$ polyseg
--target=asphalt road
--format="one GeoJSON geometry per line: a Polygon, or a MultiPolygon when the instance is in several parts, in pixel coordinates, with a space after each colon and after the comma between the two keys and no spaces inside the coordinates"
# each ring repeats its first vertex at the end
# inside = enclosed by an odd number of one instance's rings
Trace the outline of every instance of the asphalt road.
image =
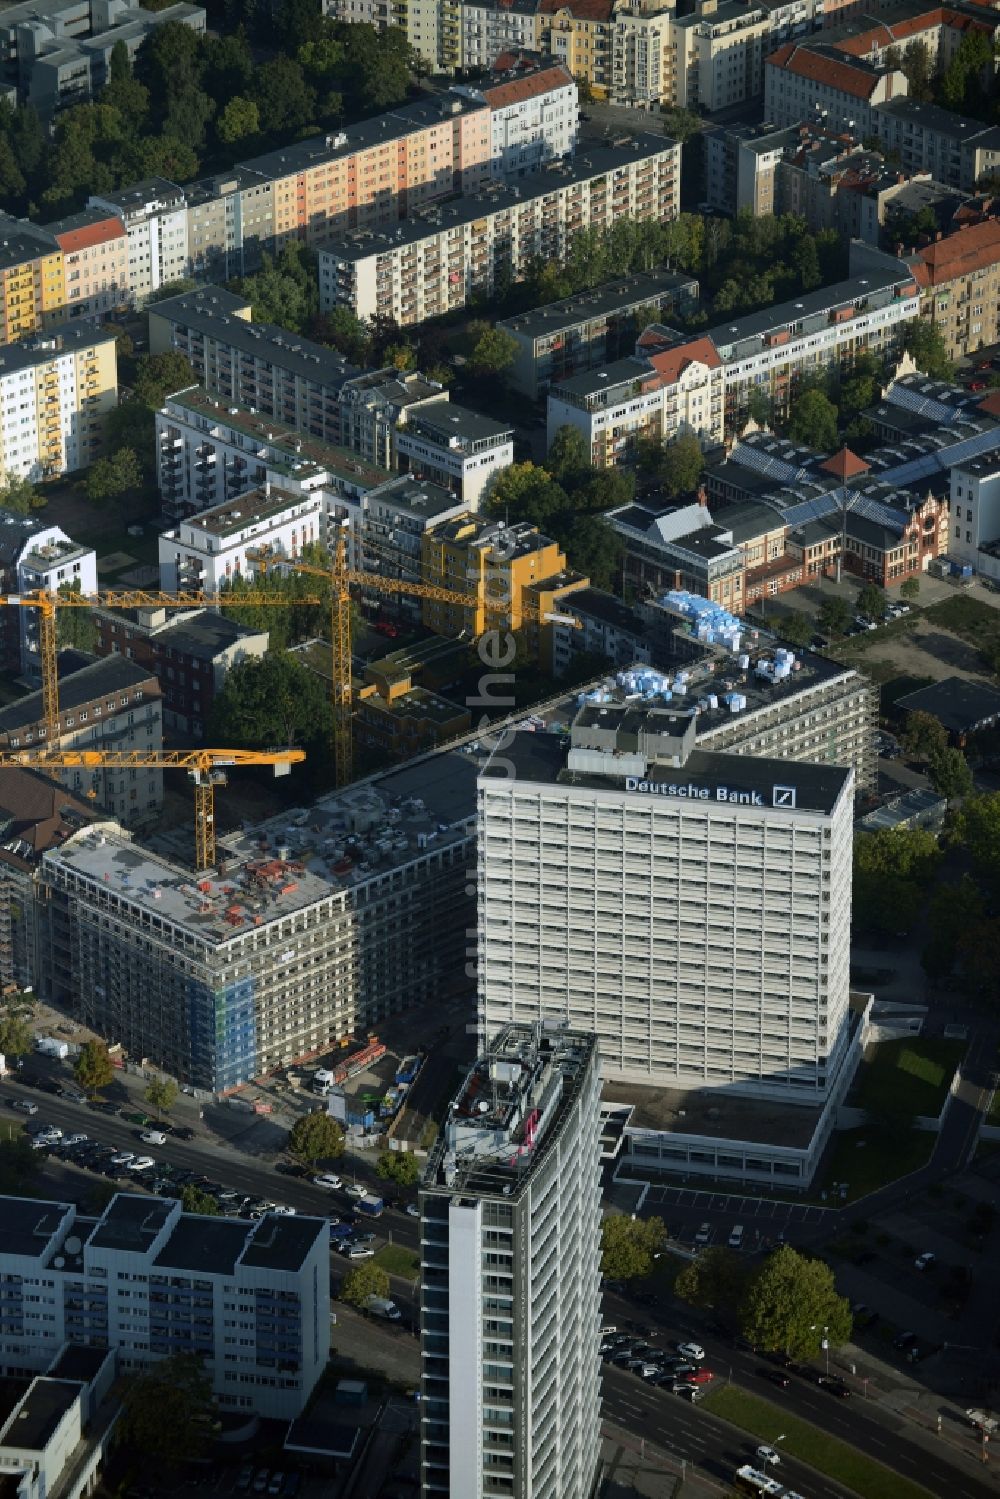
{"type": "MultiPolygon", "coordinates": [[[[219,1184],[295,1208],[298,1213],[326,1216],[351,1207],[350,1200],[341,1191],[329,1191],[313,1186],[309,1180],[283,1175],[269,1163],[237,1155],[206,1134],[186,1143],[169,1136],[164,1147],[139,1145],[139,1129],[123,1120],[6,1079],[0,1087],[0,1129],[5,1122],[14,1127],[45,1122],[59,1126],[65,1133],[82,1132],[92,1140],[154,1156],[155,1161],[199,1172],[219,1184]],[[29,1099],[38,1105],[38,1113],[30,1119],[8,1106],[14,1097],[29,1099]]],[[[371,1226],[381,1239],[391,1231],[393,1241],[415,1250],[418,1242],[418,1224],[400,1208],[389,1209],[371,1226]]],[[[379,1195],[386,1186],[375,1178],[373,1172],[349,1174],[344,1179],[356,1179],[379,1195]]],[[[81,1180],[103,1180],[93,1172],[78,1169],[81,1180]]],[[[116,1183],[117,1190],[129,1190],[131,1182],[116,1183]]]]}
{"type": "MultiPolygon", "coordinates": [[[[729,1490],[736,1469],[745,1462],[761,1468],[755,1459],[756,1439],[735,1433],[728,1424],[711,1415],[702,1405],[693,1405],[664,1389],[654,1388],[635,1376],[606,1365],[603,1380],[603,1416],[690,1464],[729,1490]]],[[[804,1499],[854,1499],[853,1494],[799,1461],[784,1456],[774,1475],[783,1483],[801,1493],[804,1499]]]]}
{"type": "MultiPolygon", "coordinates": [[[[722,1381],[729,1379],[769,1402],[841,1439],[900,1474],[949,1499],[996,1499],[996,1486],[980,1482],[924,1446],[909,1440],[905,1421],[880,1407],[877,1416],[866,1413],[864,1397],[855,1395],[843,1400],[793,1375],[788,1389],[779,1389],[758,1372],[769,1367],[766,1362],[707,1332],[697,1319],[672,1319],[668,1328],[656,1309],[638,1308],[621,1298],[605,1295],[604,1307],[605,1325],[623,1326],[639,1321],[654,1345],[668,1347],[690,1335],[706,1349],[706,1366],[722,1381]]],[[[691,1407],[665,1390],[650,1389],[638,1377],[605,1365],[605,1390],[642,1390],[658,1407],[667,1404],[670,1426],[679,1419],[673,1407],[678,1405],[687,1427],[711,1419],[703,1407],[691,1407]]],[[[653,1434],[633,1408],[628,1420],[608,1406],[607,1415],[652,1440],[653,1434]]],[[[814,1481],[803,1491],[808,1495],[817,1491],[814,1481]]],[[[675,1441],[672,1448],[688,1457],[675,1441]]]]}

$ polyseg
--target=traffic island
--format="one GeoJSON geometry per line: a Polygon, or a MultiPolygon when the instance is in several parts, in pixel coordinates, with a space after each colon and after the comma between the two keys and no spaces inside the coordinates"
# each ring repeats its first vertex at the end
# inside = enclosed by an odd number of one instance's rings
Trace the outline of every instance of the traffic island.
{"type": "Polygon", "coordinates": [[[708,1411],[768,1444],[779,1442],[781,1449],[866,1499],[931,1499],[930,1491],[825,1433],[819,1428],[735,1386],[725,1385],[711,1390],[700,1403],[708,1411]]]}

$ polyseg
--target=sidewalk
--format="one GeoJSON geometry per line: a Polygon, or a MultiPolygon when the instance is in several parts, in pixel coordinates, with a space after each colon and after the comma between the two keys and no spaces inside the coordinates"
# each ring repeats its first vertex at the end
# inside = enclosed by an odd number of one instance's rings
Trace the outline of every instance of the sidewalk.
{"type": "Polygon", "coordinates": [[[625,1499],[634,1494],[643,1499],[706,1499],[731,1492],[731,1485],[717,1482],[695,1469],[692,1463],[686,1463],[633,1433],[603,1419],[601,1456],[602,1474],[597,1491],[599,1499],[625,1499]]]}
{"type": "Polygon", "coordinates": [[[917,1383],[905,1373],[855,1345],[847,1344],[831,1355],[830,1365],[849,1378],[861,1400],[865,1400],[864,1413],[868,1418],[885,1420],[888,1429],[897,1429],[894,1417],[906,1423],[901,1434],[915,1444],[942,1455],[946,1452],[948,1462],[984,1481],[994,1480],[1000,1490],[1000,1463],[996,1468],[983,1464],[980,1438],[964,1417],[965,1407],[938,1394],[917,1383]]]}

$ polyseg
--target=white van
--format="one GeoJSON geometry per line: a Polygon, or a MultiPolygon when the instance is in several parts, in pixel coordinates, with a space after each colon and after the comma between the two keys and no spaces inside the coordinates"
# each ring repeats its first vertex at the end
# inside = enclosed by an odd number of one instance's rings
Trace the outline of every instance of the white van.
{"type": "Polygon", "coordinates": [[[733,1249],[739,1249],[742,1244],[744,1233],[744,1225],[735,1225],[729,1236],[728,1242],[728,1246],[733,1249]]]}

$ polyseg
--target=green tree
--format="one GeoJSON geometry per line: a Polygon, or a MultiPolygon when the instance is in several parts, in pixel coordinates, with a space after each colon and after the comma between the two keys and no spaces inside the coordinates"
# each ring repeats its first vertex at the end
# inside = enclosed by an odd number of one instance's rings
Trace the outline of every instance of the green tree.
{"type": "Polygon", "coordinates": [[[301,745],[319,765],[325,763],[331,738],[332,722],[328,688],[324,681],[292,656],[271,650],[263,658],[252,658],[240,663],[228,673],[223,691],[216,697],[210,717],[209,742],[240,748],[301,745]]]}
{"type": "Polygon", "coordinates": [[[188,1184],[183,1187],[180,1200],[184,1212],[208,1216],[217,1216],[219,1212],[219,1205],[215,1198],[193,1185],[188,1184]]]}
{"type": "Polygon", "coordinates": [[[982,895],[971,876],[964,874],[958,884],[939,884],[932,891],[924,920],[924,930],[927,939],[921,954],[921,965],[931,979],[941,979],[951,973],[959,953],[959,946],[967,931],[977,928],[984,919],[985,909],[982,895]]]}
{"type": "Polygon", "coordinates": [[[138,362],[134,386],[135,398],[154,410],[161,406],[168,395],[198,384],[192,366],[186,356],[174,351],[143,355],[138,362]]]}
{"type": "Polygon", "coordinates": [[[145,304],[147,306],[179,296],[196,289],[198,283],[192,278],[182,278],[165,284],[146,295],[145,304]]]}
{"type": "Polygon", "coordinates": [[[571,424],[564,424],[556,430],[545,460],[545,468],[557,482],[563,485],[577,481],[591,469],[590,456],[586,441],[581,431],[571,424]]]}
{"type": "Polygon", "coordinates": [[[303,247],[291,244],[284,247],[277,260],[266,254],[262,258],[262,269],[241,282],[241,292],[251,303],[254,321],[274,324],[301,333],[316,313],[318,305],[318,284],[315,273],[315,257],[303,247]]]}
{"type": "Polygon", "coordinates": [[[970,29],[964,32],[959,45],[941,76],[938,101],[947,109],[981,118],[987,118],[992,107],[992,87],[985,84],[988,76],[992,86],[994,62],[991,39],[981,32],[970,29]]]}
{"type": "Polygon", "coordinates": [[[165,1114],[169,1114],[178,1098],[178,1086],[171,1078],[152,1078],[145,1091],[145,1099],[156,1114],[158,1118],[165,1114]]]}
{"type": "Polygon", "coordinates": [[[748,416],[760,427],[770,427],[773,420],[772,401],[763,388],[755,386],[750,393],[748,407],[748,416]]]}
{"type": "Polygon", "coordinates": [[[382,1267],[369,1260],[350,1269],[345,1275],[341,1283],[339,1294],[340,1300],[359,1308],[363,1308],[367,1305],[369,1296],[388,1298],[390,1286],[388,1274],[382,1267]]]}
{"type": "Polygon", "coordinates": [[[608,1279],[628,1280],[648,1276],[652,1271],[654,1260],[661,1250],[665,1239],[665,1228],[661,1218],[637,1219],[616,1213],[605,1216],[601,1224],[601,1274],[608,1279]]]}
{"type": "Polygon", "coordinates": [[[41,1164],[40,1154],[33,1150],[29,1138],[22,1132],[10,1138],[0,1141],[0,1191],[5,1195],[20,1196],[30,1189],[39,1175],[41,1164]]]}
{"type": "Polygon", "coordinates": [[[107,82],[99,101],[114,108],[122,118],[129,121],[137,133],[143,132],[148,128],[149,92],[133,75],[132,67],[127,48],[124,42],[119,41],[114,44],[109,61],[107,82]]]}
{"type": "MultiPolygon", "coordinates": [[[[589,578],[593,586],[608,591],[615,591],[620,584],[624,551],[622,539],[599,514],[577,516],[566,529],[561,525],[553,528],[556,538],[564,548],[570,565],[589,578]]],[[[571,601],[567,601],[567,612],[572,613],[571,601]]]]}
{"type": "Polygon", "coordinates": [[[199,1456],[208,1444],[214,1417],[211,1384],[198,1357],[188,1354],[178,1354],[160,1360],[141,1373],[133,1373],[123,1383],[121,1394],[123,1409],[121,1432],[128,1444],[151,1463],[178,1464],[199,1456]]]}
{"type": "Polygon", "coordinates": [[[905,580],[900,587],[900,597],[907,601],[913,601],[918,597],[920,589],[920,580],[916,577],[912,577],[905,580]]]}
{"type": "Polygon", "coordinates": [[[994,792],[967,798],[955,819],[954,830],[955,840],[964,846],[978,872],[992,880],[1000,878],[1000,793],[994,792]]]}
{"type": "Polygon", "coordinates": [[[227,146],[239,145],[251,140],[260,133],[260,112],[256,100],[237,95],[229,100],[217,118],[216,132],[220,140],[227,146]]]}
{"type": "Polygon", "coordinates": [[[682,108],[668,108],[661,111],[661,121],[664,134],[669,138],[683,145],[702,129],[702,120],[696,112],[682,108]]]}
{"type": "Polygon", "coordinates": [[[363,366],[371,363],[372,338],[369,329],[346,307],[337,307],[328,313],[318,315],[311,324],[312,336],[321,342],[332,345],[352,363],[363,366]]]}
{"type": "Polygon", "coordinates": [[[949,747],[936,754],[929,760],[928,775],[934,790],[950,801],[963,798],[970,795],[974,788],[973,775],[964,756],[960,750],[949,747]]]}
{"type": "Polygon", "coordinates": [[[833,1346],[840,1346],[850,1338],[852,1325],[849,1300],[836,1294],[833,1270],[822,1261],[801,1255],[785,1244],[768,1256],[755,1271],[747,1288],[741,1308],[741,1329],[747,1339],[767,1351],[781,1351],[795,1358],[812,1358],[819,1352],[825,1336],[833,1346]]]}
{"type": "MultiPolygon", "coordinates": [[[[95,652],[98,641],[98,630],[92,609],[79,604],[59,609],[56,616],[57,643],[60,648],[68,647],[91,653],[95,652]]],[[[59,584],[57,592],[61,598],[80,598],[82,591],[80,580],[76,578],[73,582],[59,584]]]]}
{"type": "Polygon", "coordinates": [[[902,738],[902,745],[908,757],[919,762],[926,763],[943,754],[948,747],[948,737],[947,732],[939,720],[929,713],[917,710],[909,712],[902,738]]]}
{"type": "Polygon", "coordinates": [[[279,54],[257,67],[254,83],[254,95],[258,106],[260,126],[266,133],[282,135],[302,130],[314,122],[317,102],[315,92],[307,81],[300,65],[293,59],[279,54]]]}
{"type": "Polygon", "coordinates": [[[793,404],[787,430],[789,438],[798,443],[822,451],[834,451],[838,441],[838,407],[820,389],[811,389],[803,392],[793,404]]]}
{"type": "Polygon", "coordinates": [[[7,1059],[23,1056],[32,1051],[33,1037],[29,1014],[23,1013],[19,1008],[6,1001],[0,1010],[0,1055],[7,1059]]]}
{"type": "Polygon", "coordinates": [[[899,64],[907,79],[908,85],[908,97],[919,103],[927,103],[932,101],[934,92],[934,67],[929,48],[925,42],[918,38],[908,43],[904,50],[899,64]]]}
{"type": "Polygon", "coordinates": [[[677,1297],[691,1305],[725,1314],[735,1312],[745,1293],[748,1272],[745,1261],[726,1247],[713,1247],[704,1250],[684,1266],[674,1282],[674,1292],[677,1297]]]}
{"type": "Polygon", "coordinates": [[[0,508],[19,515],[27,515],[31,509],[38,508],[46,503],[37,488],[27,479],[8,470],[0,484],[0,508]]]}
{"type": "Polygon", "coordinates": [[[772,623],[775,633],[790,644],[804,647],[811,641],[813,631],[811,624],[807,616],[796,610],[790,610],[777,621],[772,623]]]}
{"type": "Polygon", "coordinates": [[[856,834],[854,841],[854,910],[856,923],[863,928],[895,933],[907,929],[920,903],[923,891],[929,883],[940,861],[941,851],[934,835],[925,829],[894,828],[856,834]]]}
{"type": "Polygon", "coordinates": [[[841,634],[847,627],[851,618],[850,608],[846,600],[837,594],[824,599],[820,606],[818,614],[818,622],[821,630],[834,634],[841,634]]]}
{"type": "Polygon", "coordinates": [[[104,505],[108,500],[121,498],[129,492],[140,489],[143,481],[141,465],[137,454],[133,448],[121,447],[111,454],[97,459],[88,471],[85,487],[88,500],[97,505],[104,505]]]}
{"type": "Polygon", "coordinates": [[[669,498],[694,492],[698,487],[704,467],[704,454],[697,438],[693,433],[685,432],[679,434],[664,446],[657,468],[657,474],[665,494],[669,498]]]}
{"type": "Polygon", "coordinates": [[[954,374],[954,365],[948,355],[944,338],[939,328],[925,317],[910,320],[903,338],[903,348],[911,355],[918,369],[931,378],[947,382],[952,381],[954,374]]]}
{"type": "Polygon", "coordinates": [[[499,376],[506,372],[517,357],[518,345],[515,339],[506,330],[497,327],[487,326],[479,335],[472,349],[470,357],[470,366],[473,374],[479,377],[499,376]]]}
{"type": "Polygon", "coordinates": [[[79,1085],[90,1097],[101,1093],[114,1079],[114,1068],[107,1047],[103,1042],[96,1040],[85,1041],[74,1064],[74,1074],[79,1085]]]}
{"type": "Polygon", "coordinates": [[[420,1165],[416,1157],[409,1152],[393,1151],[385,1151],[378,1156],[375,1167],[377,1176],[385,1180],[389,1180],[403,1186],[412,1186],[420,1179],[420,1165]]]}
{"type": "Polygon", "coordinates": [[[320,1160],[339,1158],[345,1151],[344,1132],[340,1124],[321,1108],[301,1117],[290,1130],[287,1145],[288,1152],[305,1164],[311,1165],[320,1160]]]}
{"type": "Polygon", "coordinates": [[[877,622],[884,618],[886,603],[885,591],[873,583],[867,583],[859,591],[856,602],[858,613],[863,616],[877,622]]]}

